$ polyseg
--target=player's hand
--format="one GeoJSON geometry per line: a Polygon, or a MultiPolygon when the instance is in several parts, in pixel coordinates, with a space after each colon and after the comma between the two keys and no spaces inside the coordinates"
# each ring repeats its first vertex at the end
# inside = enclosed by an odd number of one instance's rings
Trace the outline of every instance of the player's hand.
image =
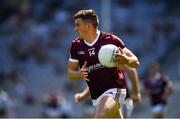
{"type": "Polygon", "coordinates": [[[131,97],[134,103],[140,103],[141,101],[141,93],[138,93],[131,96],[131,97]]]}
{"type": "Polygon", "coordinates": [[[88,81],[90,80],[86,77],[88,77],[88,73],[86,68],[87,64],[87,61],[85,61],[81,69],[80,70],[80,74],[82,78],[83,79],[87,81],[88,81]]]}
{"type": "Polygon", "coordinates": [[[128,59],[126,55],[123,50],[119,47],[120,48],[116,51],[115,56],[113,61],[118,65],[119,64],[127,64],[128,63],[128,59]]]}
{"type": "Polygon", "coordinates": [[[80,102],[84,100],[84,98],[82,94],[80,93],[76,93],[74,96],[75,103],[76,102],[80,102]]]}
{"type": "Polygon", "coordinates": [[[167,100],[168,96],[168,95],[164,93],[163,96],[162,94],[160,98],[163,100],[167,100]]]}

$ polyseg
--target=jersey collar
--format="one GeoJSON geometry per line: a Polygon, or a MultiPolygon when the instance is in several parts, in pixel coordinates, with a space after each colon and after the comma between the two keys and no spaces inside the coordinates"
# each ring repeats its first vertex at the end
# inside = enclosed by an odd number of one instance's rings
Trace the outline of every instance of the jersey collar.
{"type": "Polygon", "coordinates": [[[85,44],[91,47],[92,46],[96,43],[100,35],[100,31],[98,29],[96,32],[97,36],[93,42],[92,43],[88,43],[85,39],[84,42],[85,44]]]}

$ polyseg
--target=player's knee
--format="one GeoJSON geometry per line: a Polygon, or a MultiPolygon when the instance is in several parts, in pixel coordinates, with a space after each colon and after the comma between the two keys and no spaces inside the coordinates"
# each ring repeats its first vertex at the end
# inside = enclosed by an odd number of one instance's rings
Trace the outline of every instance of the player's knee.
{"type": "Polygon", "coordinates": [[[97,117],[101,118],[106,117],[114,117],[115,115],[113,114],[117,114],[115,113],[119,112],[119,108],[116,107],[118,106],[110,107],[107,106],[107,108],[105,105],[105,107],[100,109],[97,113],[97,117]]]}
{"type": "Polygon", "coordinates": [[[103,110],[96,112],[96,116],[94,117],[99,118],[106,118],[107,116],[106,112],[103,110]]]}
{"type": "Polygon", "coordinates": [[[99,108],[98,109],[96,113],[96,117],[102,118],[105,117],[109,117],[111,113],[111,111],[110,107],[106,106],[99,108]]]}

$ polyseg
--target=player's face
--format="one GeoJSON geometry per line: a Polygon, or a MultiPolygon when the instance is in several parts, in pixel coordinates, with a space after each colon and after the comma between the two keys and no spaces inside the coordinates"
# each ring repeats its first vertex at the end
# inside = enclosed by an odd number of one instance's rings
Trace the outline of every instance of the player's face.
{"type": "Polygon", "coordinates": [[[156,68],[154,67],[150,67],[149,71],[150,75],[154,76],[157,72],[156,68]]]}
{"type": "Polygon", "coordinates": [[[77,18],[76,20],[75,18],[75,28],[74,28],[77,34],[80,39],[85,39],[86,37],[88,25],[84,22],[83,21],[81,18],[77,18]]]}

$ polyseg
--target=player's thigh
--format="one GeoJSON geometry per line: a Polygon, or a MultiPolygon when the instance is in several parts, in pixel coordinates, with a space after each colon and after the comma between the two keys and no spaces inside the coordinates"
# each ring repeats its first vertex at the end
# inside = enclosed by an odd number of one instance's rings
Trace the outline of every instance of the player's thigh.
{"type": "Polygon", "coordinates": [[[96,113],[98,114],[107,115],[109,116],[114,114],[118,112],[120,107],[120,103],[113,98],[108,96],[104,96],[104,98],[103,96],[99,104],[96,109],[96,113]]]}

